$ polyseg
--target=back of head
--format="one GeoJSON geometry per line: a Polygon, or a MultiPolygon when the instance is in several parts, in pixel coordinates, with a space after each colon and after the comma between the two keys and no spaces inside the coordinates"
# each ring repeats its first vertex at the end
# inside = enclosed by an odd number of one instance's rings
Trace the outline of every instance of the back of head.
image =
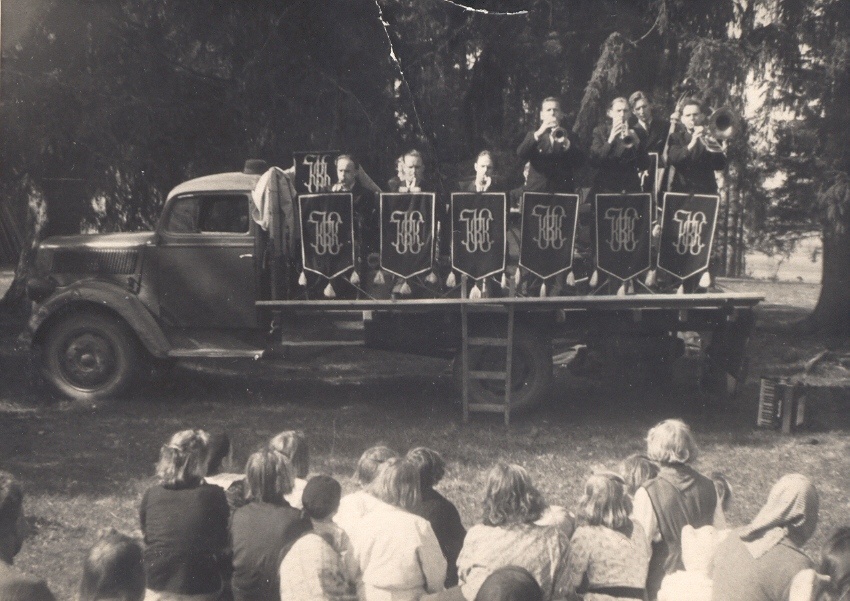
{"type": "Polygon", "coordinates": [[[368,485],[375,479],[381,466],[388,460],[399,456],[396,452],[385,446],[376,446],[368,449],[362,454],[358,462],[354,475],[361,487],[368,485]]]}
{"type": "Polygon", "coordinates": [[[230,440],[227,434],[223,432],[210,433],[207,440],[207,450],[205,475],[211,476],[221,472],[225,459],[231,458],[231,447],[230,440]]]}
{"type": "Polygon", "coordinates": [[[745,541],[757,541],[769,533],[773,536],[785,536],[795,544],[802,546],[814,533],[818,521],[819,497],[816,489],[809,479],[799,474],[786,474],[773,485],[766,502],[752,522],[741,530],[741,538],[745,541]]]}
{"type": "Polygon", "coordinates": [[[832,599],[837,599],[844,595],[850,596],[850,546],[850,526],[837,528],[828,538],[821,551],[821,561],[818,573],[831,578],[827,587],[832,599]]]}
{"type": "Polygon", "coordinates": [[[632,495],[644,484],[658,475],[659,471],[658,465],[649,460],[644,454],[632,454],[624,460],[622,468],[622,474],[628,493],[632,495]]]}
{"type": "Polygon", "coordinates": [[[421,498],[419,470],[410,462],[401,458],[392,458],[387,460],[374,480],[369,486],[369,493],[385,503],[413,512],[418,506],[421,498]]]}
{"type": "Polygon", "coordinates": [[[4,471],[0,471],[0,536],[5,536],[15,531],[23,506],[23,491],[20,485],[10,473],[4,471]]]}
{"type": "Polygon", "coordinates": [[[301,430],[292,430],[288,431],[283,431],[270,440],[269,447],[275,451],[283,455],[289,464],[293,475],[298,478],[305,478],[309,472],[309,453],[306,435],[301,430]]]}
{"type": "Polygon", "coordinates": [[[200,430],[185,430],[175,433],[167,444],[161,447],[159,464],[157,464],[156,473],[164,487],[171,488],[185,488],[197,485],[206,474],[206,462],[207,450],[206,446],[207,434],[200,430]]]}
{"type": "Polygon", "coordinates": [[[245,496],[248,501],[263,502],[279,504],[283,502],[283,496],[290,493],[293,488],[293,482],[286,461],[282,455],[270,449],[263,449],[250,456],[246,464],[245,472],[246,478],[246,487],[245,496]]]}
{"type": "Polygon", "coordinates": [[[506,566],[494,570],[486,579],[480,588],[474,601],[543,601],[544,596],[541,588],[530,572],[524,568],[516,566],[506,566]]]}
{"type": "Polygon", "coordinates": [[[142,560],[142,549],[138,542],[111,529],[90,550],[84,562],[82,577],[79,590],[79,601],[117,600],[124,601],[141,601],[145,594],[145,575],[142,560]]]}
{"type": "Polygon", "coordinates": [[[303,491],[302,498],[303,509],[307,516],[314,520],[323,520],[336,512],[339,507],[341,495],[341,486],[333,477],[325,475],[318,475],[310,478],[303,491]]]}
{"type": "Polygon", "coordinates": [[[586,482],[584,494],[579,502],[577,517],[583,522],[592,526],[601,525],[614,530],[623,531],[630,528],[631,522],[629,516],[632,509],[631,498],[626,494],[624,482],[618,475],[608,472],[591,475],[586,482]]]}
{"type": "Polygon", "coordinates": [[[437,484],[442,478],[445,472],[445,462],[440,454],[435,450],[425,447],[417,447],[409,451],[405,458],[419,469],[421,486],[423,490],[431,488],[437,484]]]}
{"type": "Polygon", "coordinates": [[[532,523],[540,518],[546,506],[542,496],[532,484],[530,477],[526,470],[520,465],[499,463],[492,468],[488,474],[485,489],[485,497],[483,505],[483,523],[492,526],[503,526],[524,523],[532,523]]]}
{"type": "Polygon", "coordinates": [[[649,459],[663,465],[692,463],[696,460],[698,452],[697,447],[688,425],[677,419],[669,419],[661,422],[649,430],[647,438],[647,455],[649,459]]]}

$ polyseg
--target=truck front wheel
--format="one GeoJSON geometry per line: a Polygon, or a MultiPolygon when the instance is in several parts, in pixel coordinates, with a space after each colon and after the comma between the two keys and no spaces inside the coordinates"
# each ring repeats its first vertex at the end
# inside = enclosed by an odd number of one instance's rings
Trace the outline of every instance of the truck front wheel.
{"type": "Polygon", "coordinates": [[[137,375],[141,352],[139,344],[132,332],[122,321],[108,314],[92,311],[71,312],[49,327],[41,347],[41,373],[50,385],[62,395],[78,400],[91,401],[117,396],[126,390],[137,375]]]}
{"type": "MultiPolygon", "coordinates": [[[[552,350],[550,341],[530,330],[517,325],[514,332],[512,367],[511,410],[524,411],[532,409],[545,401],[552,382],[552,350]]],[[[504,371],[506,355],[505,347],[469,347],[470,371],[504,371]]],[[[470,403],[503,404],[505,397],[505,385],[503,380],[479,380],[470,378],[469,385],[470,403]]],[[[456,386],[462,392],[463,380],[462,353],[458,352],[454,360],[453,370],[456,386]]]]}

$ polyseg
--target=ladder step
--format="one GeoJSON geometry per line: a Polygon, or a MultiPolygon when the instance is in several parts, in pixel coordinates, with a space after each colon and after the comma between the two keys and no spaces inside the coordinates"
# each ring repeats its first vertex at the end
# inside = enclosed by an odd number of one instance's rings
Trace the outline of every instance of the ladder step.
{"type": "Polygon", "coordinates": [[[490,412],[496,412],[503,413],[507,407],[503,404],[471,403],[467,406],[470,411],[490,412]]]}
{"type": "Polygon", "coordinates": [[[489,337],[469,337],[467,342],[471,345],[482,346],[496,346],[507,347],[508,339],[489,337]]]}
{"type": "Polygon", "coordinates": [[[504,380],[508,377],[506,372],[489,371],[469,371],[468,373],[470,378],[474,379],[483,380],[504,380]]]}

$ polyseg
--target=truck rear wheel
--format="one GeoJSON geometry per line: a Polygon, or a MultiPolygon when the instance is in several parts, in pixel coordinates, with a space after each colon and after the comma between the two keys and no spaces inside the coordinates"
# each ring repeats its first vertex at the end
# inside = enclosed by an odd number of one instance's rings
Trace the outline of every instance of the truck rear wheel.
{"type": "MultiPolygon", "coordinates": [[[[552,349],[549,340],[521,326],[516,326],[514,333],[514,342],[512,360],[512,381],[511,406],[512,410],[525,411],[537,407],[546,400],[552,381],[552,349]]],[[[505,347],[472,347],[469,353],[470,371],[504,371],[506,355],[505,347]]],[[[482,380],[470,379],[469,386],[470,401],[474,403],[503,404],[505,396],[505,386],[503,380],[482,380]]],[[[463,390],[462,355],[459,351],[454,360],[453,373],[456,385],[459,391],[463,390]]]]}
{"type": "Polygon", "coordinates": [[[40,365],[42,375],[53,388],[62,395],[78,400],[87,401],[99,400],[119,395],[126,390],[136,377],[141,356],[139,344],[134,335],[124,323],[109,314],[93,311],[81,311],[68,314],[50,326],[43,340],[40,365]]]}

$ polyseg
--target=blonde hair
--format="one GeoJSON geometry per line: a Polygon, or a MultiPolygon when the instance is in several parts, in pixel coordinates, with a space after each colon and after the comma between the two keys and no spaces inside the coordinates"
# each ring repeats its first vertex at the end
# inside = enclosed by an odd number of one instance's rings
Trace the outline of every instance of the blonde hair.
{"type": "Polygon", "coordinates": [[[626,493],[624,481],[614,473],[599,473],[590,476],[585,485],[585,491],[578,504],[577,517],[583,522],[592,526],[602,525],[611,529],[621,531],[629,527],[632,507],[631,499],[626,493]]]}
{"type": "Polygon", "coordinates": [[[297,430],[290,430],[281,432],[270,440],[269,447],[283,456],[289,464],[293,475],[297,478],[305,479],[309,472],[309,451],[306,436],[303,431],[297,430]]]}
{"type": "Polygon", "coordinates": [[[387,460],[380,470],[377,476],[369,486],[368,490],[372,495],[388,504],[413,512],[419,505],[421,498],[420,476],[418,467],[409,461],[395,457],[387,460]]]}
{"type": "Polygon", "coordinates": [[[161,447],[159,461],[156,467],[156,474],[162,485],[168,488],[189,488],[198,484],[206,473],[207,433],[201,430],[185,430],[175,433],[167,443],[161,447]]]}
{"type": "Polygon", "coordinates": [[[645,483],[657,476],[659,472],[659,467],[642,454],[635,453],[626,458],[623,463],[622,470],[623,479],[627,488],[627,492],[632,495],[645,483]]]}
{"type": "Polygon", "coordinates": [[[279,453],[271,449],[263,449],[251,455],[246,463],[245,474],[246,489],[245,496],[246,500],[280,504],[283,500],[283,496],[292,492],[293,488],[292,478],[285,458],[279,453]]]}
{"type": "Polygon", "coordinates": [[[380,469],[386,461],[392,458],[398,457],[398,454],[393,450],[385,446],[375,446],[368,449],[361,455],[354,473],[354,477],[362,488],[374,481],[380,469]]]}
{"type": "Polygon", "coordinates": [[[649,430],[647,438],[647,455],[650,460],[663,464],[687,464],[696,461],[698,450],[689,426],[679,419],[669,419],[661,422],[649,430]]]}
{"type": "Polygon", "coordinates": [[[533,485],[527,471],[519,465],[498,463],[488,472],[483,505],[483,521],[484,525],[499,526],[524,523],[532,523],[539,519],[546,507],[546,503],[540,493],[533,485]]]}

